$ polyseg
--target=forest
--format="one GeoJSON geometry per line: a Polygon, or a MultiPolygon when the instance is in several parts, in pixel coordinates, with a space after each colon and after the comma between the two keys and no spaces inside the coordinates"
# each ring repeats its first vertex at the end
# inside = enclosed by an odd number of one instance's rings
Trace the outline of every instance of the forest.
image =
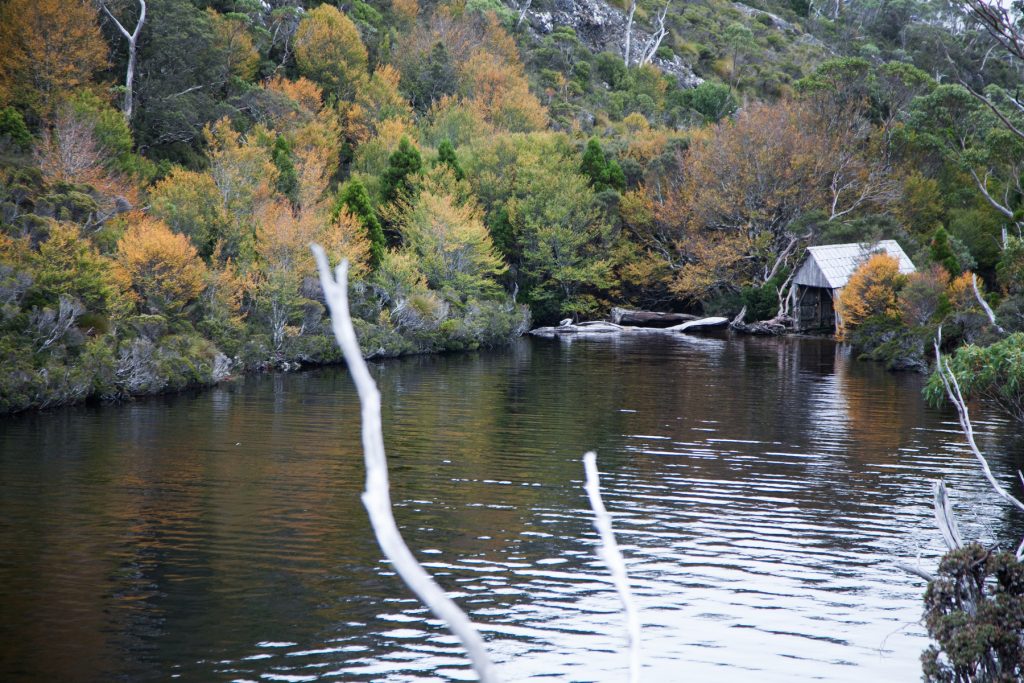
{"type": "Polygon", "coordinates": [[[842,338],[888,367],[927,370],[932,340],[942,325],[945,350],[957,349],[956,368],[971,395],[992,396],[1021,418],[1017,380],[1024,375],[1024,244],[1021,240],[1024,108],[1018,94],[1023,40],[1014,11],[981,0],[811,3],[635,0],[621,6],[596,0],[502,3],[497,0],[326,2],[295,0],[3,0],[0,8],[0,213],[0,412],[162,392],[214,383],[244,371],[339,362],[308,244],[323,244],[332,262],[349,260],[354,320],[367,357],[499,346],[536,323],[602,317],[612,305],[766,319],[785,314],[790,275],[809,245],[896,239],[919,267],[909,278],[876,258],[844,292],[842,338]]]}

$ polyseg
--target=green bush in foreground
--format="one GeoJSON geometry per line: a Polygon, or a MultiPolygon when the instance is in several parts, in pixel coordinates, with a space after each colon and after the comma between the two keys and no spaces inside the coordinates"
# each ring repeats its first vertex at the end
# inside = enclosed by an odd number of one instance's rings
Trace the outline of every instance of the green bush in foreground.
{"type": "MultiPolygon", "coordinates": [[[[951,369],[966,399],[980,398],[998,406],[1019,422],[1024,423],[1024,333],[1015,333],[987,347],[968,345],[957,350],[950,362],[951,369]]],[[[925,390],[925,396],[932,405],[941,405],[945,400],[945,392],[940,376],[935,372],[930,378],[925,390]]]]}

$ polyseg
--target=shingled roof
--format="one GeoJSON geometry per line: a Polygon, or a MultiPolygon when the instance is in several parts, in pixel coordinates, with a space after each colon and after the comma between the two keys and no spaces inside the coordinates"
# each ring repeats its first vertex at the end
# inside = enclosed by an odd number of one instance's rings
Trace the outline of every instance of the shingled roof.
{"type": "Polygon", "coordinates": [[[895,240],[885,240],[872,243],[856,243],[807,247],[808,255],[794,276],[793,283],[799,285],[835,289],[843,288],[856,269],[875,253],[886,253],[898,260],[900,273],[908,274],[917,271],[913,263],[895,240]]]}

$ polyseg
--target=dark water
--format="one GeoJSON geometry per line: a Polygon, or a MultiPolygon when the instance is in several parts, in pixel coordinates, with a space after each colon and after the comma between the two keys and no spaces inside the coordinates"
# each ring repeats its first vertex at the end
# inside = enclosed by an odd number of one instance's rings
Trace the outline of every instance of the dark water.
{"type": "MultiPolygon", "coordinates": [[[[523,342],[508,352],[389,361],[374,368],[384,396],[396,515],[416,553],[481,626],[507,680],[624,681],[623,623],[603,567],[595,557],[595,534],[581,483],[583,450],[597,448],[605,492],[642,611],[646,681],[917,680],[925,637],[919,624],[922,583],[892,566],[898,558],[933,568],[941,546],[930,516],[930,480],[942,476],[951,484],[966,536],[991,543],[1020,533],[1023,525],[991,497],[961,443],[951,415],[922,405],[919,377],[890,375],[823,341],[676,338],[629,341],[523,342]]],[[[362,478],[355,397],[344,370],[249,378],[218,390],[115,407],[83,408],[0,420],[0,680],[101,681],[441,681],[473,679],[454,640],[410,597],[381,558],[358,499],[362,478]]],[[[1009,483],[1024,449],[1008,424],[980,413],[976,425],[1001,477],[1009,483]]]]}

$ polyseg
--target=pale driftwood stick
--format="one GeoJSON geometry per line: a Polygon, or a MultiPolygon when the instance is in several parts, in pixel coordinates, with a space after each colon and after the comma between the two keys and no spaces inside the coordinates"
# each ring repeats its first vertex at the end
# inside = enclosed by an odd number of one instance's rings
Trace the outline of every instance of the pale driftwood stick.
{"type": "Polygon", "coordinates": [[[594,524],[600,537],[599,555],[608,568],[626,615],[630,660],[630,683],[635,683],[639,680],[640,664],[640,625],[638,611],[633,600],[624,561],[615,539],[611,524],[611,518],[604,505],[600,492],[599,473],[596,464],[596,453],[592,451],[583,455],[583,460],[586,477],[585,489],[595,515],[594,524]]]}
{"type": "Polygon", "coordinates": [[[896,567],[908,573],[918,576],[928,582],[934,581],[934,576],[926,571],[916,566],[901,562],[894,562],[896,567]]]}
{"type": "Polygon", "coordinates": [[[978,302],[985,312],[991,323],[1000,334],[1005,334],[1005,330],[998,324],[993,310],[981,295],[977,282],[977,276],[972,273],[972,283],[975,296],[978,302]]]}
{"type": "Polygon", "coordinates": [[[937,525],[949,550],[956,550],[963,547],[962,538],[954,515],[946,486],[940,479],[934,483],[934,514],[937,525]]]}
{"type": "Polygon", "coordinates": [[[347,261],[343,261],[332,274],[326,254],[319,245],[311,245],[318,267],[320,280],[331,317],[332,329],[344,356],[358,393],[361,407],[362,437],[366,470],[366,488],[362,498],[381,549],[404,582],[434,614],[445,622],[467,650],[473,668],[482,683],[498,683],[500,679],[481,637],[467,616],[443,591],[417,561],[402,538],[392,513],[387,466],[382,429],[379,391],[369,372],[356,338],[349,311],[347,293],[347,261]]]}

